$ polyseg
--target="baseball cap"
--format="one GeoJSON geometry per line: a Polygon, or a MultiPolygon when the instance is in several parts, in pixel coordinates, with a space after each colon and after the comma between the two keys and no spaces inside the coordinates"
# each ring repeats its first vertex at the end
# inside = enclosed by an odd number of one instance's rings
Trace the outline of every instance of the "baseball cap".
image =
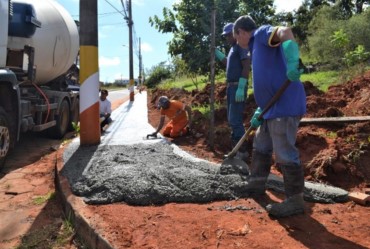
{"type": "Polygon", "coordinates": [[[220,35],[226,35],[232,32],[233,30],[234,23],[233,25],[233,23],[229,23],[225,25],[223,29],[223,33],[220,35]]]}
{"type": "Polygon", "coordinates": [[[160,108],[167,109],[169,106],[170,102],[167,96],[161,96],[158,101],[157,108],[160,109],[160,108]]]}

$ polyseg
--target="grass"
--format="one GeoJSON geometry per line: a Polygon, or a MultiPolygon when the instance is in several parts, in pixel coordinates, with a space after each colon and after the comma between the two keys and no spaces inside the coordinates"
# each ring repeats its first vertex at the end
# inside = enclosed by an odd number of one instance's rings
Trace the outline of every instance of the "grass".
{"type": "MultiPolygon", "coordinates": [[[[337,71],[327,71],[323,72],[316,72],[308,74],[302,74],[301,79],[302,82],[309,81],[313,83],[316,87],[322,91],[326,92],[328,90],[329,86],[337,84],[342,83],[342,76],[343,72],[337,71]]],[[[177,80],[169,79],[164,81],[157,86],[161,89],[181,88],[187,91],[191,91],[197,88],[196,86],[190,78],[184,76],[176,79],[177,80]]],[[[209,81],[207,76],[198,76],[197,81],[198,90],[202,90],[206,85],[209,81]]],[[[216,76],[215,83],[225,83],[225,74],[223,73],[216,76]]],[[[249,81],[248,95],[253,94],[252,81],[249,81]]]]}
{"type": "MultiPolygon", "coordinates": [[[[72,224],[68,220],[64,220],[61,224],[51,224],[46,226],[41,229],[39,229],[32,231],[28,234],[22,237],[22,243],[15,249],[26,249],[37,248],[41,249],[58,248],[66,248],[70,246],[70,242],[74,235],[74,230],[72,224]]],[[[85,248],[82,243],[79,248],[85,248]]]]}
{"type": "MultiPolygon", "coordinates": [[[[208,84],[209,80],[207,76],[198,76],[195,84],[192,79],[185,76],[174,79],[168,79],[164,81],[160,84],[157,86],[161,89],[163,89],[167,90],[173,88],[182,88],[187,91],[191,91],[195,89],[201,90],[208,84]]],[[[225,74],[221,74],[215,77],[215,83],[221,83],[225,82],[225,74]]]]}
{"type": "Polygon", "coordinates": [[[322,91],[326,92],[331,85],[342,83],[338,81],[340,81],[340,72],[334,71],[327,71],[325,72],[316,72],[308,74],[304,74],[300,77],[302,82],[307,81],[309,81],[313,83],[316,87],[322,91]]]}
{"type": "MultiPolygon", "coordinates": [[[[192,110],[197,110],[202,113],[202,115],[208,118],[210,117],[210,105],[202,105],[204,106],[194,107],[193,106],[192,110]]],[[[220,103],[214,103],[216,104],[214,106],[215,110],[220,108],[221,106],[222,108],[222,104],[220,103]]]]}
{"type": "Polygon", "coordinates": [[[38,196],[34,198],[32,202],[33,202],[33,204],[37,205],[41,205],[45,203],[51,199],[53,199],[55,196],[55,192],[49,192],[49,193],[43,196],[38,196]]]}

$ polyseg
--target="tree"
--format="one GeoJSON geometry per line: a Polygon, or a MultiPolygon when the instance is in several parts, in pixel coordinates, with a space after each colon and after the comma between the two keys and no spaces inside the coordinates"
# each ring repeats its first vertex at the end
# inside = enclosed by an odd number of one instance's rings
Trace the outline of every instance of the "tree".
{"type": "Polygon", "coordinates": [[[254,20],[258,26],[265,24],[270,24],[272,23],[274,19],[273,18],[275,14],[274,0],[242,0],[240,6],[240,10],[239,12],[243,15],[249,14],[254,20]]]}
{"type": "Polygon", "coordinates": [[[233,22],[241,15],[250,13],[252,17],[257,19],[257,23],[267,22],[274,12],[273,5],[273,0],[232,1],[232,0],[185,0],[174,4],[171,10],[167,8],[163,8],[163,18],[155,16],[149,18],[149,22],[159,31],[165,33],[173,33],[173,38],[168,44],[168,51],[171,56],[180,56],[186,62],[188,70],[196,74],[209,74],[210,37],[210,16],[213,6],[214,1],[217,10],[216,27],[216,46],[223,46],[223,41],[221,35],[224,25],[229,22],[233,22]]]}
{"type": "Polygon", "coordinates": [[[370,9],[347,20],[342,20],[340,15],[338,15],[338,11],[342,11],[335,6],[333,7],[322,7],[309,25],[309,31],[310,35],[308,39],[310,50],[310,54],[320,62],[330,64],[331,68],[337,69],[343,67],[344,63],[343,59],[346,52],[355,51],[348,56],[356,56],[361,53],[365,53],[370,50],[370,45],[368,41],[370,40],[370,28],[368,24],[370,23],[370,9]],[[364,47],[359,47],[360,44],[364,47]]]}
{"type": "Polygon", "coordinates": [[[153,88],[157,86],[162,80],[171,78],[171,71],[170,67],[167,66],[165,60],[164,62],[160,62],[159,64],[154,66],[148,71],[149,77],[146,79],[145,84],[148,88],[153,88]]]}

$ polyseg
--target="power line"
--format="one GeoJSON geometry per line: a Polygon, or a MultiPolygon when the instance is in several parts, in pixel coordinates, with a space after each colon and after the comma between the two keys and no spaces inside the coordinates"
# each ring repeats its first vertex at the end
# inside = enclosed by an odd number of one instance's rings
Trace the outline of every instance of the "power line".
{"type": "Polygon", "coordinates": [[[119,13],[125,17],[124,13],[123,15],[122,12],[119,10],[112,4],[107,0],[103,0],[106,2],[119,13]]]}
{"type": "MultiPolygon", "coordinates": [[[[112,15],[119,14],[123,15],[122,12],[124,11],[117,11],[113,12],[107,12],[98,14],[98,18],[101,18],[112,15]]],[[[73,14],[75,15],[70,15],[73,17],[79,17],[79,14],[73,14]]]]}
{"type": "Polygon", "coordinates": [[[126,3],[126,7],[125,5],[123,1],[124,0],[121,0],[121,2],[123,9],[125,20],[129,21],[127,20],[129,20],[127,10],[128,12],[127,4],[128,6],[127,0],[126,3]]]}

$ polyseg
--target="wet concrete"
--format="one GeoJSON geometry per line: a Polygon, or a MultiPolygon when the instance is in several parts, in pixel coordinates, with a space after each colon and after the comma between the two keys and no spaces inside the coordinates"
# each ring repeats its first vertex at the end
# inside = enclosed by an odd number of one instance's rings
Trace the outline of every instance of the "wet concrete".
{"type": "MultiPolygon", "coordinates": [[[[74,194],[82,197],[86,203],[95,204],[122,202],[133,205],[143,205],[162,204],[171,202],[184,203],[204,203],[219,200],[226,200],[249,197],[246,188],[247,177],[236,173],[232,174],[220,174],[220,165],[201,160],[191,159],[190,155],[178,154],[173,146],[166,143],[123,145],[107,145],[96,147],[79,147],[76,142],[74,146],[70,145],[70,156],[61,173],[67,177],[71,185],[74,194]]],[[[306,201],[328,203],[348,201],[348,192],[341,189],[321,184],[306,182],[304,196],[306,201]]],[[[267,183],[267,188],[284,193],[283,178],[271,174],[267,183]]]]}
{"type": "MultiPolygon", "coordinates": [[[[95,204],[122,202],[133,205],[143,205],[162,204],[172,202],[204,203],[219,200],[226,200],[249,197],[245,188],[247,177],[239,172],[227,171],[220,171],[220,165],[195,158],[163,139],[147,140],[143,139],[148,134],[153,132],[154,128],[147,123],[146,93],[135,96],[135,102],[126,102],[111,115],[114,121],[102,138],[100,146],[81,147],[78,138],[69,145],[64,154],[64,166],[61,173],[67,177],[74,194],[82,197],[86,203],[95,204]]],[[[304,197],[307,201],[329,203],[347,201],[348,193],[341,189],[314,183],[305,183],[304,197]]],[[[283,180],[275,175],[270,175],[267,185],[270,189],[284,193],[283,180]]]]}
{"type": "Polygon", "coordinates": [[[158,143],[154,146],[141,144],[131,145],[93,147],[78,149],[73,156],[79,158],[78,163],[74,160],[70,160],[71,163],[66,163],[61,173],[69,179],[73,191],[76,195],[84,197],[85,202],[92,204],[120,202],[124,202],[133,205],[141,205],[162,204],[170,202],[180,202],[203,203],[218,200],[228,200],[248,196],[245,190],[246,178],[238,174],[224,175],[219,174],[219,165],[204,161],[194,161],[175,153],[171,145],[163,143],[158,143]],[[89,155],[93,155],[89,161],[89,155]]]}

